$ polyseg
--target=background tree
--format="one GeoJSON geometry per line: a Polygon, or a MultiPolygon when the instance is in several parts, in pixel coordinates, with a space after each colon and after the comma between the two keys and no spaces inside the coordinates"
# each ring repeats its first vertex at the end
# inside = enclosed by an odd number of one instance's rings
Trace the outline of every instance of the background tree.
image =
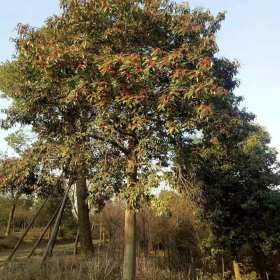
{"type": "Polygon", "coordinates": [[[9,216],[5,233],[6,237],[10,235],[14,219],[15,212],[18,201],[22,195],[31,195],[35,188],[36,179],[37,175],[36,173],[38,168],[37,163],[33,161],[31,154],[30,148],[27,137],[23,130],[19,129],[19,130],[9,134],[5,139],[8,145],[13,149],[14,155],[13,157],[5,156],[1,159],[1,192],[10,198],[12,204],[10,209],[9,216]]]}
{"type": "Polygon", "coordinates": [[[12,158],[2,159],[1,164],[0,172],[1,176],[0,187],[1,191],[12,200],[12,205],[10,210],[9,217],[5,234],[6,236],[10,235],[15,213],[16,206],[19,199],[22,195],[30,195],[34,192],[36,188],[37,174],[37,167],[34,163],[30,162],[28,158],[24,157],[20,159],[12,158]]]}
{"type": "Polygon", "coordinates": [[[230,253],[232,258],[240,259],[242,250],[247,246],[252,263],[256,270],[265,278],[265,272],[272,268],[268,256],[273,255],[271,247],[278,248],[277,239],[278,234],[277,219],[275,212],[279,205],[277,192],[274,188],[279,185],[279,166],[275,150],[269,147],[270,140],[266,130],[252,123],[246,121],[242,124],[230,123],[223,128],[229,133],[225,142],[223,130],[214,130],[207,142],[198,140],[191,146],[181,151],[181,162],[178,162],[181,177],[188,183],[192,177],[199,181],[202,192],[202,204],[206,219],[211,222],[213,232],[215,237],[212,241],[211,247],[215,247],[221,251],[230,253]]]}
{"type": "Polygon", "coordinates": [[[65,172],[68,176],[75,180],[78,205],[78,211],[82,250],[86,254],[91,254],[92,250],[92,243],[90,233],[89,211],[87,203],[87,198],[88,194],[87,187],[88,168],[87,167],[87,153],[89,145],[89,141],[87,136],[86,121],[92,117],[89,108],[80,103],[77,103],[70,99],[79,83],[79,79],[75,78],[70,83],[71,75],[75,75],[76,67],[68,53],[71,49],[67,49],[66,44],[62,48],[62,43],[66,42],[63,37],[63,30],[56,35],[54,23],[60,18],[53,18],[53,22],[50,20],[46,26],[38,30],[33,29],[23,25],[19,26],[19,38],[15,40],[18,52],[17,59],[2,66],[2,89],[6,95],[13,99],[13,104],[7,112],[8,116],[3,125],[6,127],[10,127],[17,123],[27,125],[31,125],[33,130],[41,141],[45,143],[50,152],[54,151],[60,153],[50,156],[60,158],[60,165],[56,166],[65,172]],[[16,66],[17,76],[7,84],[6,74],[16,66]],[[59,51],[59,57],[61,54],[61,60],[68,59],[66,63],[57,60],[56,53],[53,57],[53,51],[59,51]],[[46,59],[50,64],[41,64],[42,59],[46,59]],[[73,67],[72,74],[68,71],[73,67]],[[48,46],[52,47],[46,53],[48,46]],[[52,49],[55,45],[56,50],[52,49]],[[68,166],[64,166],[66,162],[68,166]]]}

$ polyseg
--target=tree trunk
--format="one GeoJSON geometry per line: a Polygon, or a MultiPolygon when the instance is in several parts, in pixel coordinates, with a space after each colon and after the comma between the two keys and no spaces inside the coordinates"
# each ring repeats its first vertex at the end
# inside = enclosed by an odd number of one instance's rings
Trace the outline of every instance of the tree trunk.
{"type": "MultiPolygon", "coordinates": [[[[123,280],[135,280],[136,272],[136,214],[133,206],[128,203],[125,212],[125,218],[124,247],[124,252],[123,273],[123,280]]],[[[136,141],[131,139],[129,142],[129,151],[127,163],[127,186],[128,190],[132,188],[136,185],[137,181],[137,164],[136,145],[137,145],[136,141]]]]}
{"type": "Polygon", "coordinates": [[[267,278],[266,273],[267,268],[266,265],[266,259],[264,254],[261,249],[260,249],[258,245],[254,244],[254,253],[253,258],[254,266],[256,271],[259,275],[261,279],[265,279],[267,278]]]}
{"type": "Polygon", "coordinates": [[[133,280],[135,279],[136,267],[136,217],[135,210],[131,209],[126,209],[125,212],[125,237],[124,235],[125,241],[124,257],[123,272],[123,280],[133,280]]]}
{"type": "Polygon", "coordinates": [[[86,256],[91,256],[93,253],[93,246],[91,234],[91,228],[89,216],[89,210],[87,201],[88,193],[86,179],[82,171],[77,174],[76,189],[77,202],[78,210],[78,228],[79,232],[80,248],[82,254],[86,256]]]}
{"type": "Polygon", "coordinates": [[[221,258],[222,272],[222,280],[226,279],[225,278],[225,266],[224,261],[224,257],[222,254],[221,258]]]}
{"type": "Polygon", "coordinates": [[[233,268],[234,272],[235,280],[242,280],[240,270],[239,265],[234,259],[233,264],[233,268]]]}
{"type": "Polygon", "coordinates": [[[8,221],[8,223],[6,229],[5,236],[9,236],[11,232],[11,230],[14,220],[15,209],[16,209],[17,200],[14,200],[12,206],[10,210],[8,221]]]}
{"type": "Polygon", "coordinates": [[[149,243],[148,239],[147,228],[145,216],[145,212],[144,211],[142,215],[143,229],[143,246],[144,256],[147,258],[149,255],[149,243]]]}

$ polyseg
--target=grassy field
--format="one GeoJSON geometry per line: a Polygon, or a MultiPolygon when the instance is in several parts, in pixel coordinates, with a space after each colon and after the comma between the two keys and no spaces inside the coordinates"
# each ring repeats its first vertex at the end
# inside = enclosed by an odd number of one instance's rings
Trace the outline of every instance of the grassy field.
{"type": "MultiPolygon", "coordinates": [[[[74,243],[67,241],[59,241],[55,247],[53,257],[49,259],[42,265],[41,260],[46,241],[44,241],[36,251],[36,254],[29,259],[27,257],[33,243],[30,239],[26,241],[17,252],[12,262],[8,263],[6,261],[11,251],[11,249],[17,240],[15,237],[6,239],[1,238],[0,247],[0,280],[74,280],[78,279],[91,280],[114,280],[121,279],[122,263],[122,251],[111,250],[107,247],[101,247],[95,242],[96,251],[93,257],[89,259],[73,255],[74,243]]],[[[165,263],[163,256],[152,256],[148,258],[140,255],[137,259],[137,279],[142,280],[184,280],[193,279],[191,268],[179,271],[171,271],[165,263]]],[[[198,273],[195,280],[199,280],[220,279],[218,278],[210,278],[198,273]]]]}

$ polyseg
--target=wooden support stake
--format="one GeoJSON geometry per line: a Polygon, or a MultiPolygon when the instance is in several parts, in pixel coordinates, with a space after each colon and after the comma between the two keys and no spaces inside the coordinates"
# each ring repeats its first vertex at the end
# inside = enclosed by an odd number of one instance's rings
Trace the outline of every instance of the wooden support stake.
{"type": "Polygon", "coordinates": [[[33,225],[35,221],[39,215],[42,209],[45,205],[48,200],[48,197],[42,204],[33,218],[25,230],[20,239],[19,239],[11,253],[7,259],[8,262],[11,261],[17,250],[23,241],[25,237],[33,225]]]}
{"type": "Polygon", "coordinates": [[[52,255],[53,250],[57,237],[58,231],[60,226],[63,213],[66,203],[70,189],[72,186],[72,181],[70,181],[67,189],[65,192],[58,214],[57,214],[53,230],[51,236],[49,240],[46,248],[43,255],[42,263],[44,263],[47,258],[47,257],[52,255]]]}
{"type": "Polygon", "coordinates": [[[75,236],[74,250],[73,254],[76,255],[77,255],[78,249],[79,235],[79,229],[77,229],[76,238],[75,236]]]}
{"type": "Polygon", "coordinates": [[[46,226],[43,230],[43,232],[42,232],[40,237],[39,238],[35,243],[31,250],[31,251],[27,257],[30,258],[33,254],[37,248],[40,244],[43,238],[47,231],[50,227],[54,221],[56,217],[58,214],[59,210],[61,206],[61,204],[60,204],[46,226]]]}
{"type": "Polygon", "coordinates": [[[222,280],[226,279],[225,278],[225,266],[224,261],[224,257],[222,254],[221,258],[222,268],[222,280]]]}

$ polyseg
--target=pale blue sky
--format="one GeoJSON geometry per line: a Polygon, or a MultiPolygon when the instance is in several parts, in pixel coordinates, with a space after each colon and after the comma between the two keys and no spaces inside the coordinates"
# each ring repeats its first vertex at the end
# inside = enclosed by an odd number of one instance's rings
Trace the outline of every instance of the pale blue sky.
{"type": "MultiPolygon", "coordinates": [[[[227,11],[226,19],[220,32],[218,38],[220,50],[220,54],[231,59],[236,59],[240,62],[241,66],[239,77],[241,81],[241,87],[235,92],[245,98],[244,104],[248,109],[256,114],[258,122],[267,128],[272,137],[272,145],[276,147],[280,153],[280,130],[278,127],[278,122],[280,118],[280,90],[278,84],[280,80],[279,74],[280,64],[280,19],[279,14],[280,6],[280,2],[276,0],[268,0],[264,1],[256,0],[190,0],[189,3],[192,8],[199,7],[209,8],[214,13],[221,11],[227,11]]],[[[18,22],[24,23],[28,23],[33,26],[40,26],[48,16],[58,12],[59,9],[58,0],[10,0],[1,2],[0,19],[0,62],[10,58],[14,51],[13,45],[8,39],[14,35],[14,30],[18,22]]],[[[3,141],[5,132],[0,131],[0,151],[4,151],[6,148],[3,141]]],[[[1,107],[5,106],[5,102],[1,101],[1,107]]]]}

